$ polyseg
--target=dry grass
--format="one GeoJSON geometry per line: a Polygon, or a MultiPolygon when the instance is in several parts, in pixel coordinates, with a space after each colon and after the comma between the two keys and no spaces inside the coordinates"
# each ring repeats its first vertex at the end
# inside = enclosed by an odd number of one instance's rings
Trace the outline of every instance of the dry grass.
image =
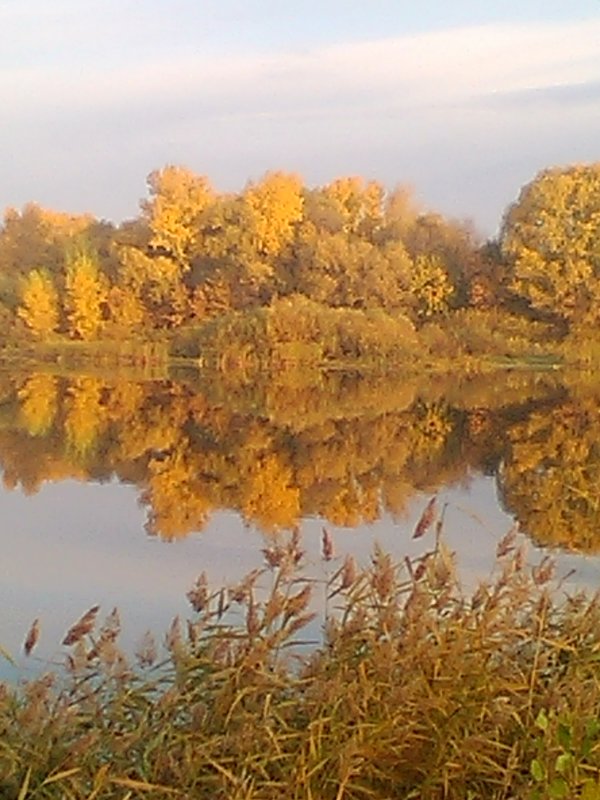
{"type": "MultiPolygon", "coordinates": [[[[18,688],[0,687],[0,788],[2,797],[48,799],[144,798],[360,800],[398,798],[584,798],[600,798],[600,603],[583,595],[559,600],[549,563],[529,569],[514,531],[500,543],[496,577],[466,597],[457,581],[453,560],[436,531],[437,547],[419,560],[398,565],[376,548],[369,569],[359,570],[351,558],[336,563],[331,535],[324,531],[323,552],[329,572],[324,644],[304,651],[298,643],[312,617],[311,595],[324,587],[298,576],[303,554],[298,536],[265,550],[266,566],[229,590],[211,591],[203,575],[188,595],[195,614],[185,628],[176,620],[167,634],[168,660],[156,664],[156,645],[148,635],[139,647],[136,665],[130,665],[117,647],[119,624],[115,611],[100,625],[93,608],[68,631],[67,678],[45,676],[18,688]]],[[[432,504],[416,533],[437,527],[432,504]]]]}

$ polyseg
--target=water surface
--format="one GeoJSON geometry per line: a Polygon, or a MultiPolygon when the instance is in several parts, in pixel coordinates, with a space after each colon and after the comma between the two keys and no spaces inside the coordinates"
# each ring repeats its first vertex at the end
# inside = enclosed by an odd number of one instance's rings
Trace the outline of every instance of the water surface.
{"type": "Polygon", "coordinates": [[[32,618],[42,620],[39,658],[61,660],[60,642],[70,624],[88,607],[100,603],[105,614],[118,605],[123,618],[126,645],[132,649],[147,627],[162,633],[175,614],[189,615],[184,593],[204,569],[214,585],[233,582],[260,563],[266,543],[299,527],[313,572],[323,572],[318,553],[323,526],[332,532],[338,555],[350,552],[366,563],[376,540],[399,559],[431,547],[430,539],[412,540],[414,526],[429,499],[436,494],[438,509],[445,509],[444,538],[456,554],[465,582],[473,583],[492,569],[496,544],[516,520],[531,542],[531,559],[549,551],[558,556],[560,571],[576,570],[568,585],[600,586],[600,410],[600,384],[588,376],[517,372],[467,378],[294,374],[249,381],[244,375],[185,374],[167,381],[93,373],[60,375],[47,371],[0,375],[0,450],[3,559],[0,563],[0,644],[17,656],[32,618]]]}

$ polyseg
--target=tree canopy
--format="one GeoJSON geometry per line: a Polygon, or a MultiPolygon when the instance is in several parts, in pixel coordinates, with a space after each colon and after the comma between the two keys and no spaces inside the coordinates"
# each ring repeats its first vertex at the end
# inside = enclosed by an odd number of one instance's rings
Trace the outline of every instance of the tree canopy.
{"type": "Polygon", "coordinates": [[[555,315],[567,321],[597,321],[599,312],[600,288],[600,163],[544,170],[523,188],[517,201],[507,212],[502,228],[500,239],[502,252],[508,264],[511,288],[528,302],[534,311],[555,315]]]}

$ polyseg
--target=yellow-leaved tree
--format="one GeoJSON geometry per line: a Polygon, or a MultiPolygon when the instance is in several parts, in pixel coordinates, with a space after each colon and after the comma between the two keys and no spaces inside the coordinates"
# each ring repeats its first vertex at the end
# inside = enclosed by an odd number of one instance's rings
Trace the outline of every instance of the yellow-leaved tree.
{"type": "Polygon", "coordinates": [[[375,181],[365,182],[361,177],[346,177],[337,179],[322,190],[324,196],[333,200],[343,221],[343,230],[347,233],[355,233],[371,238],[383,222],[383,208],[384,190],[382,185],[375,181]]]}
{"type": "Polygon", "coordinates": [[[447,310],[453,293],[453,288],[447,271],[441,259],[433,255],[422,255],[415,258],[414,265],[411,275],[411,283],[410,287],[413,301],[418,317],[427,318],[441,313],[447,310]]]}
{"type": "Polygon", "coordinates": [[[206,177],[197,175],[187,168],[171,165],[151,173],[148,178],[151,200],[141,204],[151,232],[150,248],[172,259],[179,265],[180,271],[184,272],[188,270],[190,257],[196,245],[200,214],[213,202],[214,194],[206,177]]]}
{"type": "Polygon", "coordinates": [[[538,174],[534,180],[523,188],[517,201],[507,212],[501,232],[500,244],[510,272],[512,289],[527,301],[535,311],[554,315],[568,322],[588,317],[597,318],[600,296],[600,163],[548,169],[538,174]]]}
{"type": "Polygon", "coordinates": [[[270,172],[261,181],[248,187],[244,195],[245,202],[253,213],[255,244],[257,251],[264,256],[276,256],[293,239],[294,225],[302,219],[303,209],[302,181],[298,176],[279,172],[270,172]]]}
{"type": "Polygon", "coordinates": [[[89,341],[97,337],[104,324],[104,308],[108,295],[108,283],[98,266],[97,259],[94,254],[84,249],[80,248],[67,256],[65,280],[65,307],[69,333],[71,337],[89,341]]]}
{"type": "Polygon", "coordinates": [[[33,269],[23,278],[21,294],[21,303],[17,311],[18,315],[36,337],[43,338],[56,331],[59,320],[59,307],[57,291],[50,275],[45,269],[33,269]]]}

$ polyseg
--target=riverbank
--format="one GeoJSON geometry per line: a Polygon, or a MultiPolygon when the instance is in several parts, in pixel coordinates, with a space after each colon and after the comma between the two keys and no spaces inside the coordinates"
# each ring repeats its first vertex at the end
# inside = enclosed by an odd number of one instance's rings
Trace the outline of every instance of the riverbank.
{"type": "Polygon", "coordinates": [[[383,373],[400,369],[406,372],[451,372],[474,373],[509,368],[557,369],[562,366],[590,368],[600,364],[600,345],[596,344],[594,332],[578,331],[561,338],[551,326],[497,310],[462,310],[416,327],[406,316],[389,314],[380,309],[327,308],[304,298],[284,298],[267,307],[219,316],[200,325],[183,327],[154,334],[152,338],[112,338],[82,341],[56,335],[43,341],[23,340],[7,341],[0,352],[0,363],[52,363],[65,366],[97,365],[195,369],[208,368],[228,372],[242,370],[256,372],[305,369],[352,370],[383,373]]]}

